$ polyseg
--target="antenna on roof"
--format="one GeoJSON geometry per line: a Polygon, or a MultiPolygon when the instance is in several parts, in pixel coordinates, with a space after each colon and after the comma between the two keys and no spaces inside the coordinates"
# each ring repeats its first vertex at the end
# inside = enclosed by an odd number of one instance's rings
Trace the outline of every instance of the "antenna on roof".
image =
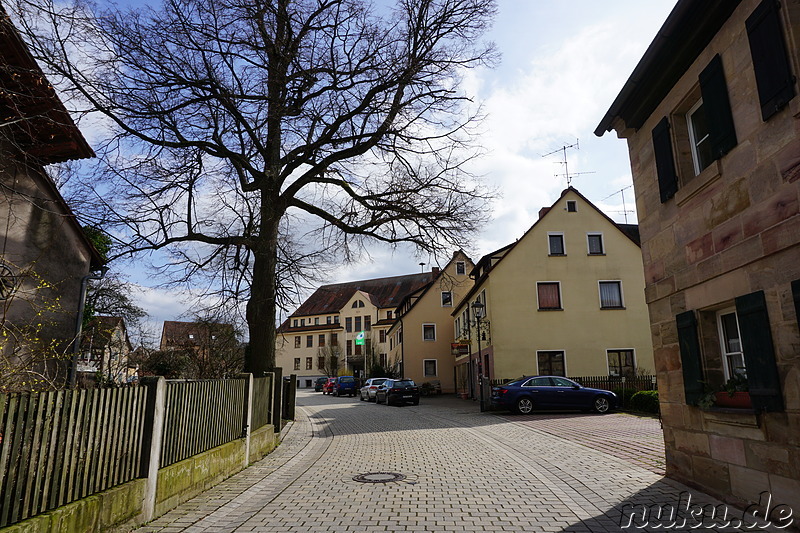
{"type": "Polygon", "coordinates": [[[604,201],[618,194],[620,194],[622,198],[623,207],[623,211],[613,211],[616,213],[622,213],[625,220],[625,224],[629,223],[628,222],[628,213],[635,213],[635,210],[628,210],[626,206],[624,191],[631,188],[632,184],[617,191],[616,191],[600,201],[604,201]]]}
{"type": "Polygon", "coordinates": [[[421,273],[424,273],[424,267],[426,263],[422,262],[419,263],[419,264],[421,268],[421,273]]]}
{"type": "Polygon", "coordinates": [[[564,173],[560,174],[555,174],[555,177],[561,177],[566,178],[567,187],[570,187],[573,177],[578,175],[585,174],[594,173],[593,171],[587,172],[579,172],[570,174],[568,168],[568,164],[566,150],[573,148],[579,150],[579,139],[576,139],[575,143],[569,145],[565,144],[559,148],[546,154],[543,154],[542,157],[547,157],[557,153],[557,152],[561,152],[564,160],[556,162],[564,166],[564,173]]]}

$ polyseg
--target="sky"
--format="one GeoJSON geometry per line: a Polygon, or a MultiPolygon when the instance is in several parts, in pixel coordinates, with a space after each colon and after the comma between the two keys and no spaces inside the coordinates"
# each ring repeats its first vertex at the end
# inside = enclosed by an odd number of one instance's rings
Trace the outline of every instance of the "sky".
{"type": "MultiPolygon", "coordinates": [[[[616,222],[637,223],[627,145],[612,132],[599,138],[592,134],[676,2],[671,0],[499,0],[499,12],[490,36],[503,56],[499,67],[469,72],[463,87],[487,112],[480,141],[487,154],[473,165],[472,172],[484,176],[489,184],[499,189],[500,195],[491,205],[491,220],[475,238],[469,252],[474,260],[519,238],[535,221],[541,208],[553,204],[565,187],[563,156],[565,151],[572,185],[616,222]]],[[[394,251],[377,245],[370,250],[370,260],[334,269],[326,283],[408,274],[436,266],[436,258],[416,257],[412,250],[402,248],[394,251]]],[[[191,303],[186,293],[148,288],[151,281],[145,272],[134,272],[130,280],[140,285],[134,297],[149,314],[149,327],[159,336],[162,321],[184,318],[191,303]]],[[[439,258],[440,266],[449,258],[439,258]]]]}

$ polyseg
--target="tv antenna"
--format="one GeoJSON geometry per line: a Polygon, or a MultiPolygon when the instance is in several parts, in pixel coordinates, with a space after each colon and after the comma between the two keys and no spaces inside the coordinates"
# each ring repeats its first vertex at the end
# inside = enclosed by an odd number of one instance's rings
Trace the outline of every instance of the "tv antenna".
{"type": "Polygon", "coordinates": [[[617,191],[616,191],[600,201],[604,201],[618,194],[620,194],[622,198],[623,207],[623,211],[613,211],[616,213],[622,213],[625,220],[625,224],[629,223],[628,222],[628,213],[635,213],[635,210],[628,210],[626,206],[625,196],[624,192],[632,187],[632,184],[617,191]]]}
{"type": "Polygon", "coordinates": [[[565,144],[559,148],[546,154],[543,154],[542,157],[547,157],[560,152],[562,153],[563,161],[558,161],[559,164],[563,165],[564,169],[564,173],[554,175],[557,177],[562,177],[566,179],[567,187],[570,187],[573,177],[579,175],[593,173],[595,172],[579,172],[570,174],[568,169],[567,150],[573,148],[579,150],[579,140],[576,139],[575,143],[569,145],[565,144]]]}

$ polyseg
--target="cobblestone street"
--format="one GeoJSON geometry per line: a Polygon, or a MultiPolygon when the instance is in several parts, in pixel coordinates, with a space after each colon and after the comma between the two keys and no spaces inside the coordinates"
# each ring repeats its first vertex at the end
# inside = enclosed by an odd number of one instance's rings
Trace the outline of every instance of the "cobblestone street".
{"type": "MultiPolygon", "coordinates": [[[[419,406],[393,407],[362,402],[355,398],[336,398],[302,390],[298,392],[298,419],[288,430],[280,447],[260,462],[139,530],[143,533],[188,531],[205,532],[259,531],[268,532],[349,531],[555,531],[584,532],[619,531],[623,505],[676,505],[690,493],[692,505],[721,503],[658,474],[663,465],[663,449],[653,444],[653,436],[660,433],[658,420],[621,414],[603,416],[538,414],[526,416],[480,413],[475,403],[450,397],[424,398],[419,406]],[[352,480],[355,475],[378,472],[402,473],[406,479],[384,483],[365,483],[352,480]],[[629,448],[638,437],[645,445],[644,460],[629,448]],[[588,431],[578,430],[583,423],[588,431]]],[[[652,531],[669,529],[666,518],[660,523],[651,521],[652,531]]],[[[673,531],[689,531],[689,527],[673,527],[673,531]]],[[[733,507],[731,516],[742,516],[733,507]]]]}

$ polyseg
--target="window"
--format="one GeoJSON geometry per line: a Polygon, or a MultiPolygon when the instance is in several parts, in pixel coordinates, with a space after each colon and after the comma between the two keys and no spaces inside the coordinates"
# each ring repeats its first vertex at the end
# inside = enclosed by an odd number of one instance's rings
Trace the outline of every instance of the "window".
{"type": "Polygon", "coordinates": [[[423,324],[423,341],[436,341],[436,329],[435,324],[423,324]]]}
{"type": "Polygon", "coordinates": [[[326,319],[326,324],[331,324],[332,322],[332,318],[331,316],[327,316],[326,319]]]}
{"type": "Polygon", "coordinates": [[[451,291],[442,291],[441,294],[441,306],[444,307],[452,307],[452,295],[451,291]]]}
{"type": "Polygon", "coordinates": [[[746,21],[746,26],[762,115],[762,120],[766,121],[783,108],[795,96],[794,81],[787,52],[780,15],[780,4],[775,0],[763,0],[746,21]]]}
{"type": "Polygon", "coordinates": [[[577,202],[573,200],[568,200],[567,203],[567,211],[570,212],[577,212],[577,202]]]}
{"type": "Polygon", "coordinates": [[[301,359],[299,358],[294,358],[294,370],[300,370],[301,359]]]}
{"type": "Polygon", "coordinates": [[[333,346],[337,346],[338,344],[338,333],[331,333],[331,345],[333,346]]]}
{"type": "Polygon", "coordinates": [[[306,338],[306,347],[313,347],[313,335],[307,335],[306,338]]]}
{"type": "Polygon", "coordinates": [[[298,327],[298,319],[294,319],[293,322],[293,327],[298,327]]]}
{"type": "Polygon", "coordinates": [[[355,317],[355,331],[358,332],[362,331],[362,320],[360,316],[359,317],[355,317]]]}
{"type": "Polygon", "coordinates": [[[615,377],[619,377],[623,376],[630,377],[635,375],[635,371],[634,354],[633,350],[625,349],[627,350],[607,350],[608,371],[610,376],[615,377]]]}
{"type": "Polygon", "coordinates": [[[388,363],[388,357],[386,353],[381,353],[379,356],[380,365],[384,368],[386,368],[388,363]]]}
{"type": "Polygon", "coordinates": [[[300,325],[301,327],[305,326],[305,319],[301,319],[300,321],[300,325]]]}
{"type": "Polygon", "coordinates": [[[386,341],[386,331],[384,330],[380,330],[379,333],[379,342],[381,343],[385,343],[386,341]]]}
{"type": "Polygon", "coordinates": [[[386,314],[386,318],[389,320],[393,319],[392,318],[392,311],[387,311],[386,314]]]}
{"type": "Polygon", "coordinates": [[[538,374],[543,375],[566,376],[565,369],[565,360],[563,351],[537,351],[538,374]]]}
{"type": "Polygon", "coordinates": [[[538,310],[561,310],[560,282],[537,282],[538,310]]]}
{"type": "Polygon", "coordinates": [[[325,357],[323,356],[318,356],[317,359],[317,369],[324,369],[325,363],[325,357]]]}
{"type": "Polygon", "coordinates": [[[355,347],[355,355],[361,355],[362,353],[362,345],[358,344],[356,344],[355,347]]]}
{"type": "Polygon", "coordinates": [[[345,331],[348,332],[352,332],[352,317],[346,317],[345,320],[345,331]]]}
{"type": "Polygon", "coordinates": [[[529,380],[523,384],[523,387],[549,387],[553,386],[550,378],[546,377],[536,377],[529,380]]]}
{"type": "Polygon", "coordinates": [[[424,367],[424,377],[437,377],[437,359],[426,359],[423,361],[424,367]]]}
{"type": "Polygon", "coordinates": [[[549,233],[548,237],[549,255],[554,256],[560,256],[565,255],[564,238],[563,233],[549,233]]]}
{"type": "Polygon", "coordinates": [[[724,364],[724,370],[725,380],[729,379],[736,374],[740,374],[746,377],[747,374],[736,312],[735,309],[728,309],[717,313],[717,319],[722,357],[724,364]]]}
{"type": "Polygon", "coordinates": [[[346,355],[351,356],[352,354],[352,346],[353,346],[351,338],[346,341],[346,355]]]}
{"type": "Polygon", "coordinates": [[[299,336],[295,336],[295,340],[294,345],[295,348],[300,348],[301,346],[301,337],[299,336]]]}
{"type": "Polygon", "coordinates": [[[466,265],[464,261],[460,261],[456,262],[456,274],[459,275],[465,275],[466,273],[466,265]]]}
{"type": "Polygon", "coordinates": [[[188,338],[190,339],[194,339],[194,335],[192,334],[188,334],[188,338]]]}
{"type": "Polygon", "coordinates": [[[364,319],[364,330],[367,331],[371,331],[371,316],[365,316],[364,319]]]}
{"type": "Polygon", "coordinates": [[[686,116],[691,150],[695,175],[699,174],[712,163],[713,157],[708,122],[703,105],[702,98],[689,111],[686,116]]]}
{"type": "Polygon", "coordinates": [[[334,315],[334,322],[335,324],[339,324],[340,322],[340,318],[337,314],[335,317],[334,315]]]}
{"type": "Polygon", "coordinates": [[[353,301],[352,308],[362,308],[365,306],[364,302],[360,300],[353,301]]]}
{"type": "Polygon", "coordinates": [[[320,347],[324,347],[326,343],[325,335],[324,334],[320,334],[318,337],[318,346],[320,347]]]}
{"type": "Polygon", "coordinates": [[[314,319],[314,323],[315,325],[319,325],[320,321],[319,317],[315,317],[314,319]]]}
{"type": "Polygon", "coordinates": [[[588,248],[588,255],[604,255],[603,238],[602,234],[587,234],[588,248]]]}
{"type": "Polygon", "coordinates": [[[600,305],[602,309],[619,309],[624,308],[620,281],[599,281],[600,305]]]}
{"type": "Polygon", "coordinates": [[[308,388],[312,387],[312,380],[307,379],[306,381],[305,379],[305,387],[308,388]]]}
{"type": "Polygon", "coordinates": [[[306,357],[306,370],[312,370],[313,368],[313,357],[306,357]]]}

